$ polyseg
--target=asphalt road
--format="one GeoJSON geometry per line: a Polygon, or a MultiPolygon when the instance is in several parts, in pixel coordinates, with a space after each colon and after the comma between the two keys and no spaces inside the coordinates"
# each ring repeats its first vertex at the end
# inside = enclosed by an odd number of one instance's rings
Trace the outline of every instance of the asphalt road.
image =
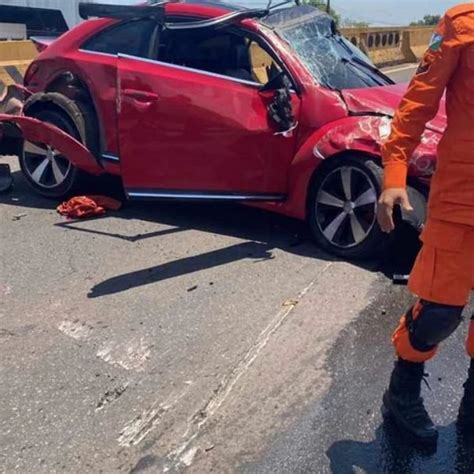
{"type": "Polygon", "coordinates": [[[309,240],[303,224],[246,207],[180,204],[131,204],[100,219],[77,222],[66,221],[55,212],[55,203],[32,195],[12,158],[16,188],[0,197],[1,279],[0,339],[0,464],[5,472],[138,472],[148,465],[152,471],[176,471],[203,460],[227,470],[255,457],[268,442],[267,436],[285,429],[301,407],[324,392],[331,383],[325,367],[326,357],[339,334],[365,307],[375,284],[389,285],[377,273],[324,256],[309,240]],[[226,427],[230,431],[212,437],[212,430],[226,427]]]}
{"type": "MultiPolygon", "coordinates": [[[[462,349],[463,331],[459,331],[430,369],[433,391],[428,400],[436,420],[443,425],[439,452],[432,454],[413,452],[397,434],[380,426],[379,403],[392,363],[389,335],[410,298],[403,287],[395,287],[384,275],[388,264],[362,266],[341,262],[319,251],[310,241],[304,224],[247,207],[164,203],[155,204],[133,203],[100,219],[77,222],[65,220],[54,211],[57,203],[34,196],[19,173],[15,160],[9,159],[15,178],[14,190],[0,198],[0,472],[37,473],[66,472],[292,472],[472,472],[472,450],[466,440],[456,437],[453,423],[467,362],[462,349]]],[[[400,264],[400,250],[417,247],[411,235],[394,250],[400,264]]]]}
{"type": "Polygon", "coordinates": [[[387,68],[383,71],[397,83],[404,82],[409,82],[409,81],[415,72],[418,65],[416,64],[405,64],[407,65],[396,66],[389,68],[387,68]]]}

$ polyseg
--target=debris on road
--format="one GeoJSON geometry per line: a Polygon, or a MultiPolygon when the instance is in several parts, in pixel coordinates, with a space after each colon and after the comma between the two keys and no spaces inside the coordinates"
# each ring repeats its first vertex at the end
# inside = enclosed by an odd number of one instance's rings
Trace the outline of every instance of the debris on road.
{"type": "Polygon", "coordinates": [[[198,285],[195,285],[187,289],[187,292],[191,292],[197,289],[198,287],[198,285]]]}
{"type": "Polygon", "coordinates": [[[122,202],[106,196],[78,196],[80,197],[75,197],[63,203],[57,207],[57,212],[71,219],[80,218],[97,217],[105,214],[106,210],[118,210],[122,207],[122,202]]]}
{"type": "Polygon", "coordinates": [[[128,384],[124,384],[126,385],[121,385],[113,389],[108,391],[103,395],[99,401],[95,410],[96,412],[101,410],[107,405],[115,401],[126,391],[128,384]]]}
{"type": "Polygon", "coordinates": [[[18,214],[12,217],[12,221],[17,221],[21,219],[22,218],[27,216],[27,213],[20,213],[22,214],[18,214]]]}

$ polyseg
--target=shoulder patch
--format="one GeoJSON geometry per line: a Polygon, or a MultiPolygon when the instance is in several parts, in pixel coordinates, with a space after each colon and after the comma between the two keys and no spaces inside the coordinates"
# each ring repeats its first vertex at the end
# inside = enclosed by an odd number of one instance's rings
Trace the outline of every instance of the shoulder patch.
{"type": "Polygon", "coordinates": [[[430,41],[429,48],[432,51],[437,51],[441,48],[443,41],[443,37],[444,36],[439,33],[435,32],[432,36],[430,41]]]}

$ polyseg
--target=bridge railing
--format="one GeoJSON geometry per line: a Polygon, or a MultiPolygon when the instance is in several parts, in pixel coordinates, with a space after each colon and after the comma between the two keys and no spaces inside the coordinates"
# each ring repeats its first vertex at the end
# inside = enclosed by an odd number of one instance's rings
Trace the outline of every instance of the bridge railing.
{"type": "Polygon", "coordinates": [[[363,52],[369,56],[376,65],[383,66],[405,63],[416,62],[420,59],[427,48],[434,29],[431,25],[426,27],[381,27],[359,28],[342,28],[342,32],[347,39],[360,48],[363,52]]]}

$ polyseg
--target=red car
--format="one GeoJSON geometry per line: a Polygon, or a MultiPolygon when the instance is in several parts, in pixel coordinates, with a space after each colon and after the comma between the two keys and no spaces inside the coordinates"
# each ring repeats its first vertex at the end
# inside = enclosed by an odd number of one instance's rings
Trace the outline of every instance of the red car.
{"type": "MultiPolygon", "coordinates": [[[[380,144],[389,134],[391,117],[406,86],[396,85],[373,65],[365,55],[337,31],[333,19],[312,6],[281,4],[265,9],[240,8],[219,3],[197,1],[159,4],[152,1],[139,7],[81,4],[81,15],[89,19],[48,45],[31,65],[25,76],[25,88],[32,94],[26,101],[21,115],[0,115],[3,137],[0,154],[16,149],[25,178],[42,195],[58,198],[78,191],[83,175],[108,173],[120,176],[128,199],[237,200],[307,221],[317,241],[324,248],[343,257],[367,257],[379,251],[384,239],[376,222],[377,197],[381,189],[380,144]]],[[[430,124],[410,166],[411,191],[422,212],[435,162],[436,147],[446,120],[442,114],[430,124]]]]}

